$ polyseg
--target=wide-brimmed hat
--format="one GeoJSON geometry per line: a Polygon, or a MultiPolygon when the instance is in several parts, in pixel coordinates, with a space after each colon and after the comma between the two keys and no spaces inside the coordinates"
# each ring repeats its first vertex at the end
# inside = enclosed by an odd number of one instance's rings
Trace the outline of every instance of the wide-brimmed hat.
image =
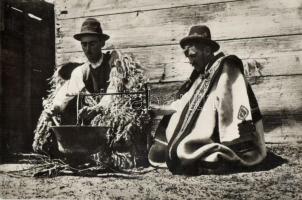
{"type": "Polygon", "coordinates": [[[180,45],[183,49],[188,42],[198,42],[207,44],[212,47],[213,51],[217,51],[220,47],[219,44],[212,40],[211,39],[211,35],[210,30],[207,26],[201,25],[197,25],[199,26],[192,26],[189,32],[188,36],[185,37],[180,40],[180,45]]]}
{"type": "Polygon", "coordinates": [[[87,18],[83,23],[81,28],[81,32],[77,34],[74,35],[74,38],[77,40],[81,40],[81,37],[85,35],[96,35],[105,40],[107,40],[111,37],[108,35],[103,33],[100,22],[97,19],[93,18],[87,18]]]}

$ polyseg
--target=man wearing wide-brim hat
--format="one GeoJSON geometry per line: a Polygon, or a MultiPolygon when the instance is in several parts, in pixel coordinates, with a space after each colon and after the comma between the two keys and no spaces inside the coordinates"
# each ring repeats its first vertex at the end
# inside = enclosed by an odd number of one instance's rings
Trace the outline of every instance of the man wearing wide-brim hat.
{"type": "Polygon", "coordinates": [[[102,49],[109,37],[107,34],[103,33],[100,22],[93,18],[88,18],[82,23],[81,32],[74,35],[75,39],[81,42],[82,49],[88,61],[79,66],[73,63],[69,63],[61,67],[58,71],[58,75],[65,80],[56,85],[57,89],[51,93],[46,100],[45,108],[40,117],[35,132],[35,140],[32,148],[37,152],[56,155],[57,149],[65,156],[71,155],[81,162],[87,160],[93,164],[99,164],[108,166],[115,169],[122,168],[129,168],[141,166],[145,166],[147,162],[147,152],[145,143],[147,138],[145,133],[142,132],[148,123],[148,118],[145,112],[141,112],[143,108],[134,109],[131,104],[133,100],[128,96],[126,97],[122,95],[114,96],[111,94],[142,91],[144,81],[143,72],[139,68],[139,64],[130,57],[116,50],[103,54],[102,49]],[[58,127],[50,127],[54,120],[59,119],[61,123],[58,126],[65,125],[63,130],[58,127]],[[73,138],[60,137],[62,133],[66,136],[64,129],[68,133],[75,133],[75,135],[68,135],[73,138]],[[74,126],[69,125],[85,125],[84,129],[74,126]],[[136,128],[138,123],[142,125],[141,129],[136,128]],[[58,118],[52,117],[58,112],[58,118]],[[85,97],[77,94],[85,93],[85,97]],[[46,111],[50,106],[50,112],[46,111]],[[84,155],[89,152],[90,156],[84,155]],[[81,102],[79,97],[83,97],[81,102]],[[57,138],[58,145],[55,144],[57,138]],[[81,144],[80,140],[86,144],[81,144]],[[92,146],[97,146],[95,150],[92,146]],[[95,93],[90,95],[86,93],[95,93]],[[80,106],[83,102],[84,106],[80,106]]]}
{"type": "Polygon", "coordinates": [[[149,162],[156,167],[168,167],[171,172],[175,174],[198,174],[224,168],[230,166],[252,166],[261,162],[266,157],[266,150],[263,135],[263,127],[261,114],[254,94],[250,86],[245,80],[242,61],[237,57],[233,55],[229,56],[225,56],[222,52],[216,53],[220,47],[218,43],[212,40],[210,31],[207,26],[200,25],[191,27],[188,35],[179,41],[185,55],[194,69],[189,79],[181,88],[179,92],[179,99],[175,101],[170,105],[161,106],[155,105],[151,106],[155,114],[166,115],[160,123],[155,136],[154,144],[151,146],[149,154],[149,162]]]}
{"type": "MultiPolygon", "coordinates": [[[[113,53],[111,52],[103,53],[102,49],[109,38],[109,36],[103,32],[100,22],[94,18],[87,18],[82,24],[80,33],[74,35],[75,39],[81,42],[82,49],[87,60],[83,63],[68,63],[61,66],[57,72],[59,78],[63,84],[57,84],[56,89],[53,94],[54,98],[49,100],[49,106],[42,112],[41,117],[45,112],[47,116],[46,121],[55,119],[52,117],[58,114],[60,115],[60,125],[75,125],[80,121],[77,114],[81,114],[81,118],[85,121],[89,122],[97,113],[95,108],[86,106],[78,113],[77,112],[78,103],[77,100],[77,94],[82,93],[92,93],[109,92],[110,88],[109,83],[109,78],[111,69],[110,65],[113,53]]],[[[35,137],[33,145],[34,151],[44,153],[51,154],[56,151],[54,141],[48,138],[51,132],[42,130],[40,132],[37,128],[35,132],[35,137]]],[[[102,98],[97,106],[106,106],[109,102],[108,98],[102,98]]]]}
{"type": "MultiPolygon", "coordinates": [[[[62,112],[65,110],[76,110],[68,107],[73,107],[70,102],[77,99],[69,94],[77,94],[80,92],[87,91],[93,93],[106,92],[109,84],[109,77],[111,68],[109,63],[111,55],[108,51],[105,55],[102,51],[106,41],[111,37],[104,33],[102,29],[101,24],[97,19],[93,18],[87,18],[82,24],[80,33],[75,34],[74,37],[77,40],[81,42],[82,49],[87,59],[85,63],[80,66],[75,68],[70,75],[70,78],[64,89],[61,89],[56,96],[53,103],[53,110],[56,112],[62,112]]],[[[96,110],[91,107],[85,107],[81,114],[87,116],[96,110]]],[[[60,74],[64,74],[64,67],[59,72],[60,74]]],[[[69,124],[73,124],[72,122],[68,122],[69,124]]]]}

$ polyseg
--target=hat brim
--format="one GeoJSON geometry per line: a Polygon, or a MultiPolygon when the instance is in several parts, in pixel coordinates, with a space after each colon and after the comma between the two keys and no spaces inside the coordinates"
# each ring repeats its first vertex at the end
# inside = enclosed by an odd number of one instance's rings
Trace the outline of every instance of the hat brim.
{"type": "Polygon", "coordinates": [[[82,32],[77,34],[76,34],[73,36],[74,38],[75,39],[79,41],[80,41],[83,36],[92,35],[98,36],[106,41],[107,40],[111,37],[110,36],[106,34],[102,33],[101,35],[101,33],[91,32],[82,32]]]}
{"type": "Polygon", "coordinates": [[[218,43],[212,40],[202,38],[201,36],[187,36],[180,40],[180,45],[183,49],[185,45],[190,42],[198,42],[210,45],[215,53],[218,49],[219,51],[220,45],[218,43]]]}

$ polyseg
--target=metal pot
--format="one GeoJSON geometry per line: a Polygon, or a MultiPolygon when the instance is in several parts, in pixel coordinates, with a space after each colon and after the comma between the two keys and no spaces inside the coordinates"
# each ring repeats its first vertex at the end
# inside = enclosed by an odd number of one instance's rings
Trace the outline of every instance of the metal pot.
{"type": "Polygon", "coordinates": [[[106,133],[109,127],[91,126],[64,125],[59,126],[53,126],[50,128],[54,131],[58,144],[58,148],[60,152],[66,155],[76,155],[74,154],[89,155],[98,152],[103,146],[103,149],[106,144],[106,133]]]}

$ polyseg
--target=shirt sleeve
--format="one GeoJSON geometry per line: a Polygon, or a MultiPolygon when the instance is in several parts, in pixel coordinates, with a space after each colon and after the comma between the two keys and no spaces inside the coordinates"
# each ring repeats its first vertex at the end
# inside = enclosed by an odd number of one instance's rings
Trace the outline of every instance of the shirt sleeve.
{"type": "Polygon", "coordinates": [[[66,94],[73,95],[77,95],[85,86],[83,78],[84,74],[83,76],[82,68],[79,67],[72,72],[71,77],[68,83],[67,90],[68,93],[66,94]]]}
{"type": "Polygon", "coordinates": [[[83,79],[83,75],[82,71],[80,67],[78,67],[72,72],[70,80],[66,81],[63,85],[58,91],[55,96],[53,103],[54,106],[59,108],[61,112],[62,111],[63,111],[71,100],[75,97],[71,95],[76,95],[81,91],[82,91],[85,86],[83,79]]]}

